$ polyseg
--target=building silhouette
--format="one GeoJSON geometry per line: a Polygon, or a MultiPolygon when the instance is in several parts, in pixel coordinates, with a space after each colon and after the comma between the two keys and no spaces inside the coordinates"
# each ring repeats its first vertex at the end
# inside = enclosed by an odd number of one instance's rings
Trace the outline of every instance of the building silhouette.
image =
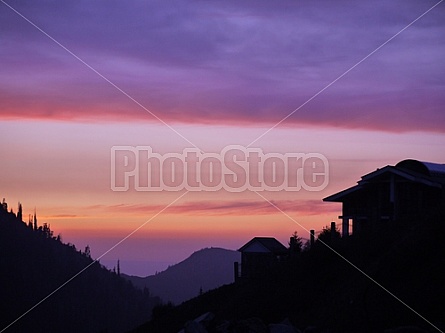
{"type": "Polygon", "coordinates": [[[352,234],[360,234],[382,230],[392,227],[401,227],[412,221],[420,222],[445,216],[445,164],[439,164],[409,159],[400,162],[393,166],[386,166],[363,176],[356,185],[325,198],[323,200],[329,202],[342,202],[342,215],[338,217],[342,220],[342,236],[346,237],[351,233],[350,222],[352,222],[352,234]]]}
{"type": "Polygon", "coordinates": [[[235,263],[235,279],[252,279],[264,277],[265,275],[286,257],[288,256],[289,252],[287,248],[277,240],[271,237],[255,237],[241,247],[238,251],[241,252],[241,269],[240,271],[238,263],[235,263]]]}

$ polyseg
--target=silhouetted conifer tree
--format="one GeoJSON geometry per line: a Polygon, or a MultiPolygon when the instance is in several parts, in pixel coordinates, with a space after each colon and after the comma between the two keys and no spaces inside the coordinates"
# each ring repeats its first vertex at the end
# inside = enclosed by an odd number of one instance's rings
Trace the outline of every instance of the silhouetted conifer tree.
{"type": "Polygon", "coordinates": [[[289,249],[292,255],[293,254],[298,253],[302,251],[303,243],[302,238],[298,236],[298,234],[296,230],[292,235],[289,242],[289,249]]]}
{"type": "Polygon", "coordinates": [[[53,236],[53,231],[51,231],[50,226],[46,223],[44,223],[43,225],[42,232],[43,230],[43,235],[47,238],[52,238],[53,236]]]}
{"type": "Polygon", "coordinates": [[[23,220],[22,213],[22,206],[20,202],[18,203],[18,207],[17,220],[18,218],[20,222],[21,221],[23,220]]]}
{"type": "Polygon", "coordinates": [[[85,248],[84,252],[85,256],[89,258],[91,257],[91,253],[89,245],[88,244],[85,248]]]}
{"type": "Polygon", "coordinates": [[[319,235],[317,239],[317,240],[321,240],[322,242],[327,244],[332,242],[333,241],[341,238],[341,235],[337,227],[332,231],[330,226],[325,226],[322,231],[319,235]]]}
{"type": "Polygon", "coordinates": [[[36,209],[34,209],[34,214],[33,218],[34,230],[38,230],[37,217],[36,213],[36,209]]]}

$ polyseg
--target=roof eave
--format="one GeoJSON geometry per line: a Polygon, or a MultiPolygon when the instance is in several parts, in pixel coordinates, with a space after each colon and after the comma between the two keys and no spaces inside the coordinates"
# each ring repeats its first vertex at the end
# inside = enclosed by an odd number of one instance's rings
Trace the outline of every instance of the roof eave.
{"type": "Polygon", "coordinates": [[[323,201],[328,202],[342,202],[341,199],[348,195],[361,189],[362,187],[362,185],[356,185],[354,186],[341,191],[329,196],[322,199],[323,201]]]}

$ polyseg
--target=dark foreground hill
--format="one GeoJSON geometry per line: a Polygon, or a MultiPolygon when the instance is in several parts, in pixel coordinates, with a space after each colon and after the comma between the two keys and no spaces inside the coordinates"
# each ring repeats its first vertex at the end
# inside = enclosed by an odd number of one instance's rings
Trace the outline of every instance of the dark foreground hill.
{"type": "Polygon", "coordinates": [[[170,302],[175,304],[179,304],[198,295],[202,291],[204,292],[221,286],[225,284],[229,284],[234,281],[233,264],[235,261],[240,262],[240,252],[219,248],[206,248],[193,253],[190,257],[179,263],[170,267],[166,270],[157,274],[143,278],[134,276],[123,276],[131,281],[137,287],[142,289],[147,288],[161,298],[165,303],[170,302]]]}
{"type": "Polygon", "coordinates": [[[5,205],[0,205],[0,331],[17,319],[5,332],[92,332],[122,332],[148,320],[154,305],[160,301],[133,287],[131,283],[92,260],[88,253],[81,253],[72,245],[62,243],[59,237],[54,237],[49,227],[45,225],[38,227],[32,223],[28,226],[13,214],[4,210],[5,205]],[[72,277],[89,265],[90,267],[69,282],[72,277]],[[51,295],[59,286],[63,287],[51,295]]]}
{"type": "MultiPolygon", "coordinates": [[[[195,332],[261,332],[268,333],[268,324],[286,322],[301,330],[311,327],[310,332],[382,332],[395,329],[394,332],[437,332],[445,330],[445,232],[444,221],[429,221],[410,228],[400,227],[365,238],[352,237],[332,241],[330,245],[339,253],[334,253],[321,244],[315,244],[314,248],[277,267],[261,279],[241,282],[219,288],[175,307],[163,306],[155,309],[152,320],[132,332],[158,332],[167,333],[180,331],[190,321],[208,312],[212,314],[205,330],[195,332]],[[338,255],[342,255],[349,263],[338,255]]],[[[188,326],[197,328],[195,324],[188,326]]],[[[278,332],[292,332],[286,330],[278,332]]]]}

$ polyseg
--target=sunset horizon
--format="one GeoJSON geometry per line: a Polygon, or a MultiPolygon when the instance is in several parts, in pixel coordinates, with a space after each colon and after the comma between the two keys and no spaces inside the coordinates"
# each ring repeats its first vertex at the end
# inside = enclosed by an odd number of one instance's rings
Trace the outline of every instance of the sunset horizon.
{"type": "Polygon", "coordinates": [[[153,274],[183,260],[199,249],[213,246],[236,250],[256,235],[275,237],[285,245],[294,231],[307,240],[310,228],[319,231],[332,222],[340,223],[341,204],[321,202],[324,197],[355,185],[362,175],[407,159],[445,164],[445,66],[445,15],[443,3],[433,1],[417,2],[333,3],[329,1],[273,4],[269,3],[182,3],[146,2],[108,6],[103,2],[59,4],[1,1],[0,12],[2,74],[0,78],[0,131],[1,149],[0,195],[15,212],[18,201],[24,206],[24,220],[36,210],[39,221],[49,223],[53,231],[82,251],[88,244],[95,259],[126,239],[100,260],[110,268],[119,260],[124,273],[143,276],[153,274]],[[250,149],[257,149],[278,159],[287,154],[318,154],[326,159],[327,183],[323,188],[256,192],[257,188],[236,192],[225,190],[186,190],[142,191],[135,187],[133,177],[128,190],[112,190],[113,147],[150,147],[157,155],[182,154],[187,148],[217,155],[234,145],[250,149]]]}

